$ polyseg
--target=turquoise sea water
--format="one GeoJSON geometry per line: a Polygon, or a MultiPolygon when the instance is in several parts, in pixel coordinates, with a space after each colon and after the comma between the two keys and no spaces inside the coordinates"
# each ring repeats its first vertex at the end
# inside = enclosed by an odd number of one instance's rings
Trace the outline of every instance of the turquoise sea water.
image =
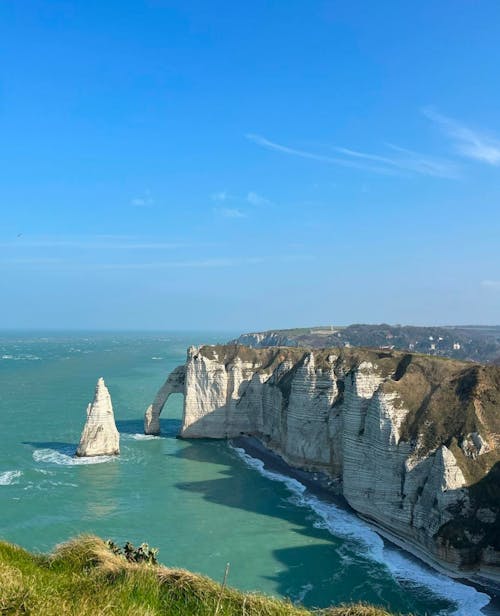
{"type": "Polygon", "coordinates": [[[348,512],[318,500],[295,481],[264,470],[261,464],[221,441],[176,439],[182,411],[182,396],[172,396],[162,416],[162,437],[145,437],[142,433],[142,414],[170,370],[183,361],[188,345],[228,340],[231,334],[217,335],[200,332],[187,334],[0,334],[0,537],[31,549],[46,551],[62,540],[86,531],[117,541],[147,542],[160,548],[160,560],[167,565],[181,566],[221,580],[226,563],[230,562],[229,584],[239,588],[286,596],[312,607],[361,600],[417,615],[452,614],[472,616],[488,603],[488,596],[470,587],[439,575],[386,544],[367,525],[348,512]],[[121,441],[121,457],[98,462],[94,459],[76,460],[73,456],[85,418],[85,410],[99,376],[104,376],[112,397],[121,441]]]}

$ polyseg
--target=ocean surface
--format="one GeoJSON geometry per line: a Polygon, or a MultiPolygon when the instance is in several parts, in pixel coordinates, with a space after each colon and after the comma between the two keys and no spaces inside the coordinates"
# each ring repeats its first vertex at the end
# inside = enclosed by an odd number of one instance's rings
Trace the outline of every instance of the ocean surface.
{"type": "Polygon", "coordinates": [[[223,441],[176,439],[182,413],[182,395],[172,395],[162,417],[162,437],[145,437],[142,428],[142,414],[171,369],[184,361],[188,345],[225,341],[234,335],[197,332],[181,334],[51,333],[0,333],[0,537],[37,551],[51,550],[57,543],[80,533],[93,533],[120,542],[147,543],[160,549],[160,560],[167,565],[184,567],[222,580],[226,563],[230,562],[229,584],[238,588],[282,596],[316,607],[352,601],[365,601],[412,614],[475,616],[489,603],[489,597],[474,588],[438,574],[396,548],[389,546],[367,525],[345,509],[321,501],[297,481],[263,468],[263,464],[223,441]],[[103,376],[111,394],[121,438],[121,457],[99,459],[75,459],[73,455],[85,420],[86,405],[91,401],[98,376],[103,376]]]}

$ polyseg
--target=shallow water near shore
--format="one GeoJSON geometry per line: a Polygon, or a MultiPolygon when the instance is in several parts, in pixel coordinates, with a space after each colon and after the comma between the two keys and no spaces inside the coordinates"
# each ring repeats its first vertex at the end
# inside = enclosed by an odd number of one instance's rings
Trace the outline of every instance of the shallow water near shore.
{"type": "Polygon", "coordinates": [[[41,552],[74,535],[88,531],[119,542],[146,542],[160,549],[160,560],[167,565],[181,566],[221,580],[226,564],[230,562],[229,583],[235,587],[288,597],[312,607],[361,600],[417,615],[457,614],[474,616],[489,602],[488,596],[467,585],[446,578],[408,558],[401,551],[387,546],[369,526],[350,513],[309,493],[299,481],[265,470],[261,462],[222,441],[176,439],[182,412],[182,395],[171,396],[162,418],[162,437],[146,437],[142,432],[142,414],[170,370],[184,361],[186,348],[191,344],[222,342],[232,337],[231,332],[219,335],[197,332],[182,334],[49,334],[0,334],[0,537],[41,552]],[[85,420],[85,410],[99,376],[103,376],[112,396],[121,442],[120,458],[75,459],[73,455],[85,420]]]}

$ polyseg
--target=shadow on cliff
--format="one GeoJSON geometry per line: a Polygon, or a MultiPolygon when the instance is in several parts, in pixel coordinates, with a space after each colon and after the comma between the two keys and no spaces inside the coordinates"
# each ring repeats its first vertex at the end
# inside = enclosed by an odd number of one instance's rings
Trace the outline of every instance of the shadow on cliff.
{"type": "MultiPolygon", "coordinates": [[[[469,502],[467,507],[463,507],[462,502],[458,499],[456,505],[449,508],[454,517],[439,529],[438,536],[446,547],[450,546],[457,550],[461,555],[463,562],[472,566],[482,561],[483,557],[483,551],[493,548],[498,554],[500,551],[500,461],[494,464],[487,474],[477,482],[469,486],[469,502]]],[[[460,495],[462,490],[449,491],[460,495]]]]}
{"type": "MultiPolygon", "coordinates": [[[[205,480],[180,482],[175,485],[179,490],[201,494],[206,501],[227,507],[241,509],[262,517],[262,523],[253,523],[265,533],[267,516],[280,520],[278,533],[292,533],[295,538],[287,541],[294,547],[276,548],[272,553],[278,564],[271,573],[262,577],[274,581],[278,593],[309,606],[324,607],[330,604],[362,600],[399,611],[419,613],[431,613],[438,604],[439,609],[449,607],[449,603],[427,596],[419,606],[414,593],[408,594],[401,584],[397,583],[387,570],[371,558],[368,545],[355,538],[354,533],[349,537],[347,527],[345,537],[335,537],[323,526],[320,517],[307,506],[300,506],[301,497],[293,493],[281,482],[267,480],[242,462],[225,442],[208,439],[197,439],[193,441],[185,440],[186,446],[169,456],[210,464],[222,465],[217,477],[205,480]]],[[[228,560],[231,560],[230,544],[228,548],[228,560]]]]}

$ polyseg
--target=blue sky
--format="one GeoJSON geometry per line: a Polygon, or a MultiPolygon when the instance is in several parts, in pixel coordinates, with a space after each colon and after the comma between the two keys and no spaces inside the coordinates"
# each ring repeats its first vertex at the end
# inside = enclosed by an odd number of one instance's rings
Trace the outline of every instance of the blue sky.
{"type": "Polygon", "coordinates": [[[366,1],[256,0],[252,2],[137,0],[2,0],[0,7],[0,328],[254,329],[351,322],[386,322],[415,324],[500,323],[500,5],[496,0],[366,1]]]}

